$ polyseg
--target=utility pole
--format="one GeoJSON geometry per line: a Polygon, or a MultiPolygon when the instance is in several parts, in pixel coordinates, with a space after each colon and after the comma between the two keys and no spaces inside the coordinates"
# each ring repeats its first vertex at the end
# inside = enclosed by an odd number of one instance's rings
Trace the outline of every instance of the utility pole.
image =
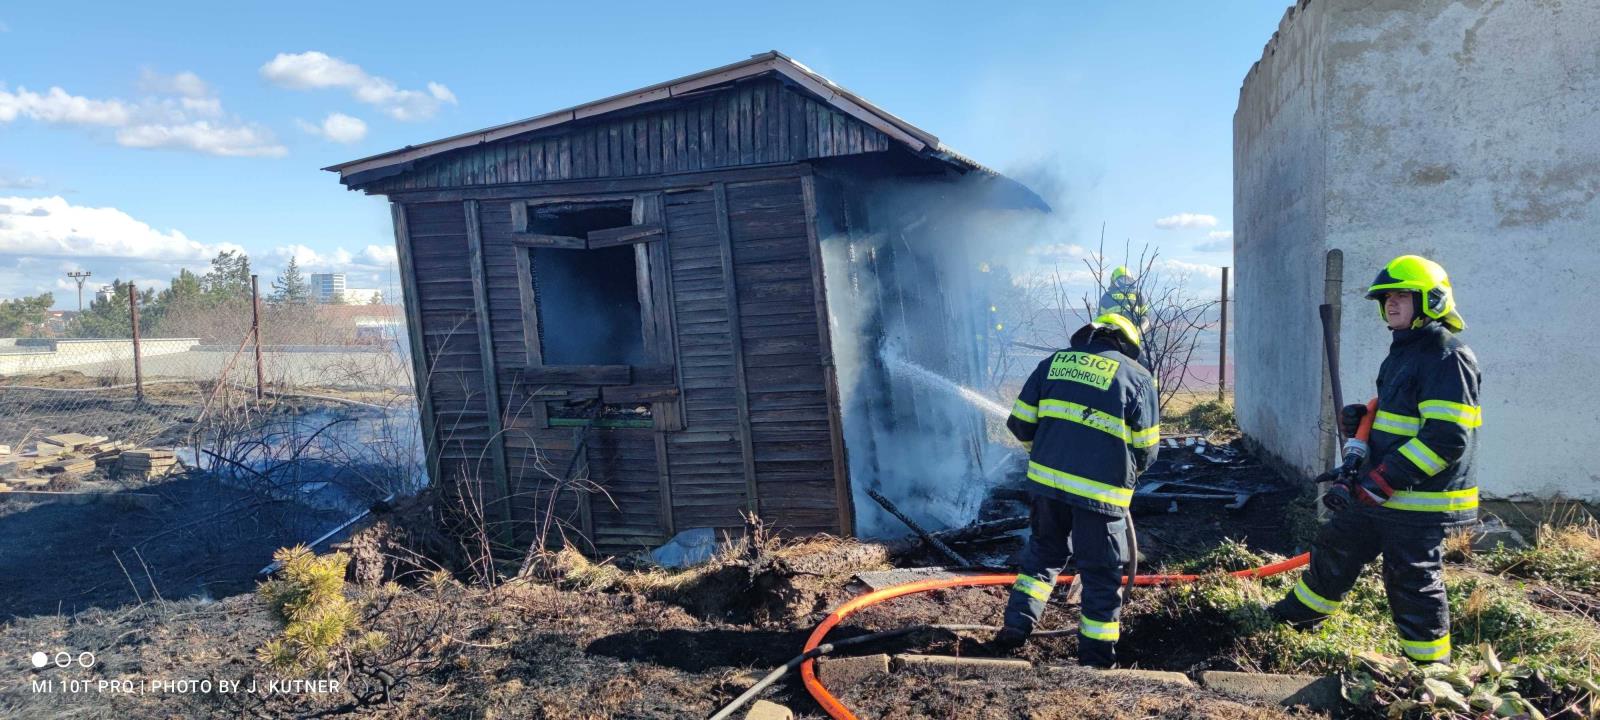
{"type": "Polygon", "coordinates": [[[84,284],[88,278],[93,274],[88,271],[72,271],[67,273],[68,277],[76,280],[78,295],[78,312],[81,314],[83,310],[83,303],[82,292],[84,284]]]}
{"type": "Polygon", "coordinates": [[[251,331],[254,350],[255,373],[256,377],[255,397],[258,402],[263,398],[264,375],[263,370],[260,325],[260,304],[257,274],[251,274],[251,288],[252,310],[251,331]]]}
{"type": "Polygon", "coordinates": [[[132,348],[136,403],[142,404],[144,400],[142,377],[140,327],[138,307],[139,296],[134,283],[130,281],[127,285],[129,296],[131,330],[132,336],[132,348]]]}

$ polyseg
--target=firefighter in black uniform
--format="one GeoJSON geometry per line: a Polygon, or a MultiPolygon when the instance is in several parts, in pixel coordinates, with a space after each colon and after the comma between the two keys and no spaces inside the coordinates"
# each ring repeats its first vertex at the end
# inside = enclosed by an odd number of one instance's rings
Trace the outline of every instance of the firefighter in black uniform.
{"type": "Polygon", "coordinates": [[[1030,451],[1027,476],[1033,497],[1030,538],[1022,551],[1018,578],[1011,591],[1003,627],[992,643],[998,651],[1016,650],[1033,630],[1070,554],[1082,583],[1079,655],[1081,664],[1104,667],[1114,664],[1114,647],[1119,635],[1121,569],[1126,561],[1125,530],[1135,477],[1154,461],[1159,440],[1159,412],[1154,382],[1149,372],[1136,361],[1142,351],[1139,327],[1122,315],[1107,312],[1073,334],[1070,349],[1058,351],[1041,362],[1025,383],[1007,426],[1030,451]]]}
{"type": "MultiPolygon", "coordinates": [[[[1406,655],[1418,663],[1451,661],[1449,611],[1442,575],[1442,545],[1449,527],[1473,521],[1477,516],[1478,492],[1471,469],[1481,415],[1479,400],[1480,373],[1473,352],[1455,336],[1466,327],[1456,307],[1450,282],[1442,266],[1422,257],[1409,255],[1394,259],[1378,275],[1366,296],[1375,301],[1394,338],[1377,377],[1378,403],[1371,434],[1370,451],[1354,473],[1331,472],[1318,480],[1334,482],[1322,500],[1335,513],[1314,540],[1310,565],[1290,594],[1271,608],[1276,618],[1300,627],[1312,626],[1339,610],[1342,598],[1357,580],[1365,564],[1381,554],[1383,576],[1392,613],[1406,655]]],[[[1341,423],[1350,437],[1366,412],[1366,405],[1351,405],[1341,410],[1341,423]]]]}

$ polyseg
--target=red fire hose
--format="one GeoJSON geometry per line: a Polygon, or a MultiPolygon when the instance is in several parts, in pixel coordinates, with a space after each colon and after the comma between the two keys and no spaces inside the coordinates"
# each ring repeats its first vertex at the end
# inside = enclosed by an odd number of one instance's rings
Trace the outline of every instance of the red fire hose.
{"type": "MultiPolygon", "coordinates": [[[[803,652],[809,653],[817,648],[829,631],[844,619],[862,609],[887,600],[911,594],[946,588],[1003,585],[1009,585],[1015,582],[1017,574],[993,574],[922,581],[890,587],[854,598],[833,611],[820,623],[809,637],[803,652]]],[[[857,720],[859,719],[822,685],[815,675],[814,658],[804,660],[800,667],[803,685],[829,716],[837,720],[857,720]]],[[[1275,575],[1306,565],[1311,557],[1306,553],[1283,561],[1256,568],[1231,573],[1235,578],[1260,578],[1275,575]]],[[[1166,575],[1143,575],[1132,578],[1135,585],[1171,585],[1198,581],[1202,576],[1183,574],[1166,575]]],[[[1057,582],[1071,582],[1071,576],[1061,576],[1057,582]]]]}

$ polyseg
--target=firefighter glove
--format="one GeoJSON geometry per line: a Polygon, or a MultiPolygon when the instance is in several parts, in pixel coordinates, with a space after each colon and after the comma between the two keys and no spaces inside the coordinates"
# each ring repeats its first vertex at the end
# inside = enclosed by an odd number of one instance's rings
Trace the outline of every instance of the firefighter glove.
{"type": "Polygon", "coordinates": [[[1351,404],[1343,407],[1340,414],[1340,425],[1344,437],[1351,438],[1355,436],[1361,422],[1367,411],[1366,404],[1351,404]]]}

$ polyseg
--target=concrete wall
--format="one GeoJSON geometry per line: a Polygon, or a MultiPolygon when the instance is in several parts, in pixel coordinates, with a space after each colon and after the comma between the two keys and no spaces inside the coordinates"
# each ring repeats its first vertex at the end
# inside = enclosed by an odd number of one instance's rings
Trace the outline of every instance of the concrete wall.
{"type": "Polygon", "coordinates": [[[1317,306],[1324,301],[1321,280],[1325,244],[1326,128],[1320,117],[1326,103],[1326,68],[1323,63],[1325,11],[1322,3],[1312,2],[1304,10],[1290,9],[1260,62],[1251,71],[1242,88],[1234,122],[1235,309],[1234,346],[1236,409],[1241,428],[1284,464],[1307,474],[1326,464],[1318,422],[1324,416],[1321,394],[1323,366],[1317,306]]]}
{"type": "MultiPolygon", "coordinates": [[[[0,342],[0,348],[7,350],[0,353],[0,375],[29,374],[96,364],[127,365],[131,374],[132,355],[132,340],[72,339],[17,339],[8,344],[0,342]]],[[[198,342],[198,338],[141,339],[141,358],[149,358],[188,352],[198,342]]]]}
{"type": "MultiPolygon", "coordinates": [[[[1324,182],[1311,203],[1290,199],[1283,190],[1236,196],[1236,255],[1240,279],[1241,346],[1258,345],[1259,335],[1244,336],[1243,321],[1271,298],[1243,290],[1247,275],[1289,266],[1299,299],[1321,292],[1320,255],[1335,247],[1344,253],[1342,380],[1351,401],[1373,395],[1375,373],[1390,340],[1363,292],[1381,265],[1398,254],[1415,253],[1435,259],[1448,269],[1469,327],[1462,337],[1477,353],[1484,375],[1479,481],[1488,496],[1515,498],[1560,495],[1600,501],[1600,476],[1580,454],[1600,430],[1600,408],[1585,400],[1600,368],[1600,337],[1591,331],[1594,279],[1600,271],[1600,64],[1600,4],[1591,0],[1313,0],[1286,23],[1291,36],[1301,32],[1297,21],[1315,17],[1318,41],[1299,44],[1299,52],[1321,56],[1295,63],[1322,67],[1317,107],[1309,116],[1281,117],[1274,124],[1293,123],[1297,129],[1249,133],[1236,118],[1236,177],[1255,177],[1274,164],[1305,156],[1305,147],[1284,137],[1322,135],[1324,182]],[[1275,240],[1249,219],[1285,212],[1320,226],[1321,246],[1275,240]]],[[[1288,458],[1301,452],[1304,442],[1267,436],[1277,428],[1264,421],[1304,398],[1315,379],[1261,368],[1260,351],[1240,354],[1240,421],[1265,447],[1288,458]]],[[[1276,83],[1258,70],[1246,78],[1238,117],[1245,116],[1245,102],[1276,83]]],[[[1260,66],[1285,63],[1281,30],[1278,57],[1265,57],[1260,66]]]]}

